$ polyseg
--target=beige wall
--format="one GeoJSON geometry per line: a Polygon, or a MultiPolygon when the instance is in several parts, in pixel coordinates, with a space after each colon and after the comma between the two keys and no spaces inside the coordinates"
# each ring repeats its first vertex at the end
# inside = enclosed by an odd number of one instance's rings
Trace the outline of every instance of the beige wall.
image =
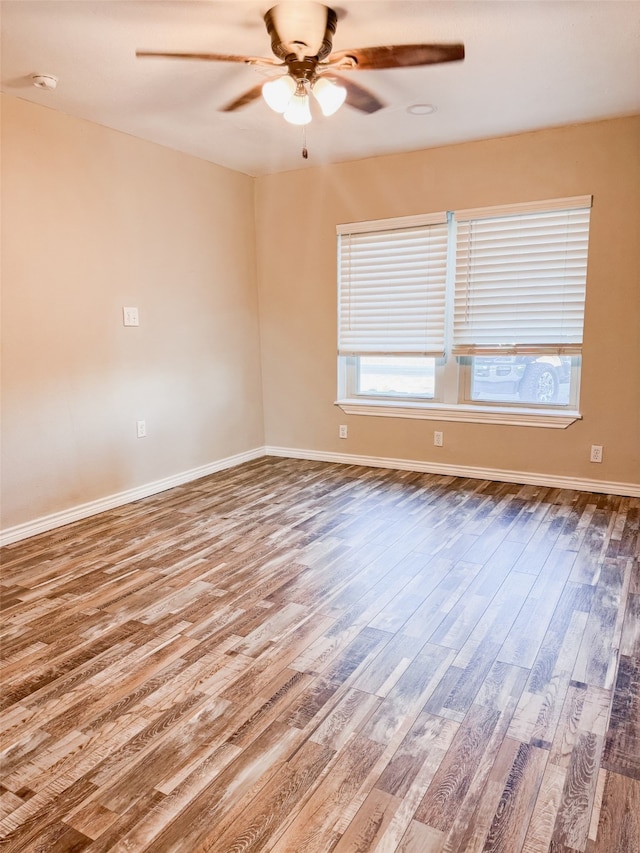
{"type": "Polygon", "coordinates": [[[270,446],[401,459],[640,485],[640,119],[632,118],[564,128],[270,176],[257,179],[256,210],[266,444],[270,446]],[[585,194],[593,194],[581,402],[582,420],[564,430],[351,416],[333,406],[336,395],[336,223],[585,194]],[[604,461],[600,466],[587,462],[591,443],[604,445],[604,461]],[[433,429],[444,431],[444,448],[433,448],[433,429]],[[338,440],[339,423],[349,424],[349,439],[338,440]]]}
{"type": "Polygon", "coordinates": [[[254,179],[41,107],[2,96],[2,530],[267,446],[331,454],[339,453],[622,483],[640,484],[640,119],[615,120],[254,179]],[[583,420],[564,430],[348,416],[336,408],[336,286],[335,225],[341,222],[581,194],[593,194],[582,397],[583,420]],[[141,327],[122,327],[122,306],[139,307],[141,327]],[[591,443],[604,444],[604,464],[595,466],[586,461],[591,443]],[[135,420],[147,420],[148,438],[136,439],[135,420]],[[433,429],[444,431],[445,447],[433,448],[433,429]],[[337,439],[339,423],[350,425],[347,441],[337,439]]]}
{"type": "Polygon", "coordinates": [[[2,96],[2,529],[170,477],[264,445],[255,260],[253,180],[246,176],[29,103],[2,96]],[[141,327],[123,328],[122,306],[138,306],[141,327]],[[149,436],[137,440],[134,422],[145,419],[149,436]]]}

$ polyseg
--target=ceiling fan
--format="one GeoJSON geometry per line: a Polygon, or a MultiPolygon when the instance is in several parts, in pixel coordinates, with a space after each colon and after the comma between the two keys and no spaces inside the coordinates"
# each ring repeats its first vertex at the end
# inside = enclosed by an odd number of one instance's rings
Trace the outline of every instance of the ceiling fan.
{"type": "Polygon", "coordinates": [[[376,95],[342,75],[346,72],[420,66],[464,59],[464,45],[460,43],[391,45],[357,48],[332,52],[333,38],[336,31],[338,16],[334,10],[318,2],[282,2],[266,12],[264,19],[275,58],[208,53],[167,52],[143,50],[136,51],[137,57],[155,57],[241,63],[280,69],[285,73],[258,84],[223,106],[222,111],[234,111],[252,102],[262,94],[268,105],[292,124],[304,125],[311,121],[309,92],[318,101],[324,115],[332,115],[345,102],[350,106],[365,113],[372,113],[385,106],[376,95]]]}

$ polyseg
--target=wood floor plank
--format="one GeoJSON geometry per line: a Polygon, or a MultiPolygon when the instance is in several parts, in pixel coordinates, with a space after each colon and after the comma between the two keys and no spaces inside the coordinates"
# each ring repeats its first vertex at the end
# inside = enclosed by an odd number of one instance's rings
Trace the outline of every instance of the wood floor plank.
{"type": "MultiPolygon", "coordinates": [[[[294,728],[287,731],[282,724],[274,723],[246,749],[239,752],[236,758],[222,769],[220,773],[183,808],[170,824],[166,825],[147,847],[154,851],[180,851],[186,849],[194,849],[208,837],[211,826],[221,826],[225,816],[235,816],[242,808],[250,803],[256,795],[279,770],[302,743],[303,739],[294,728]]],[[[179,802],[182,791],[179,786],[171,797],[179,802]]]]}
{"type": "Polygon", "coordinates": [[[547,762],[526,833],[521,853],[537,853],[549,850],[555,824],[560,806],[566,778],[566,771],[562,768],[547,762]]]}
{"type": "Polygon", "coordinates": [[[640,781],[608,771],[606,778],[596,841],[589,841],[586,848],[587,853],[626,853],[638,849],[638,839],[640,835],[640,781]]]}
{"type": "Polygon", "coordinates": [[[455,813],[446,837],[443,850],[470,853],[482,850],[520,743],[505,736],[525,683],[527,672],[518,668],[498,663],[494,665],[490,688],[479,693],[477,705],[498,713],[497,721],[488,741],[477,762],[469,784],[456,806],[455,813]]]}
{"type": "Polygon", "coordinates": [[[337,751],[341,749],[353,735],[359,731],[379,706],[382,700],[377,696],[357,690],[349,689],[343,695],[339,701],[310,736],[310,741],[330,747],[337,751]]]}
{"type": "Polygon", "coordinates": [[[640,594],[629,594],[627,598],[627,606],[624,617],[623,628],[621,639],[620,654],[629,657],[640,657],[640,594]]]}
{"type": "Polygon", "coordinates": [[[290,760],[276,773],[268,787],[264,787],[246,808],[237,808],[237,817],[233,811],[225,818],[229,828],[224,829],[224,824],[216,825],[194,850],[194,853],[222,853],[229,850],[241,849],[247,853],[257,853],[263,849],[268,840],[288,818],[290,813],[321,774],[335,754],[334,749],[307,740],[290,760]]]}
{"type": "Polygon", "coordinates": [[[368,720],[363,730],[364,734],[374,740],[383,743],[390,743],[400,729],[406,732],[413,723],[422,708],[426,708],[429,700],[452,660],[453,652],[442,647],[427,644],[403,674],[368,720]]]}
{"type": "Polygon", "coordinates": [[[382,789],[391,784],[388,792],[401,799],[379,842],[379,848],[386,850],[393,850],[409,844],[414,845],[426,835],[430,836],[430,847],[434,847],[437,840],[444,841],[444,833],[425,826],[426,833],[421,829],[424,825],[412,819],[417,807],[423,798],[452,742],[459,727],[456,723],[446,720],[436,724],[435,730],[432,724],[436,719],[428,715],[425,721],[422,716],[416,721],[416,731],[407,733],[409,745],[417,734],[422,745],[430,744],[424,752],[424,760],[404,767],[402,750],[408,745],[404,740],[391,760],[395,765],[390,771],[389,777],[383,781],[387,767],[375,787],[382,789]],[[400,779],[400,787],[394,791],[393,786],[400,779]]]}
{"type": "Polygon", "coordinates": [[[573,673],[574,680],[600,687],[611,687],[619,645],[616,635],[617,620],[627,568],[627,560],[604,559],[579,653],[573,673]]]}
{"type": "Polygon", "coordinates": [[[402,630],[403,634],[420,639],[426,636],[431,637],[433,633],[441,624],[455,604],[464,597],[469,586],[482,568],[480,564],[461,561],[452,564],[451,560],[443,560],[444,567],[451,567],[434,589],[425,599],[403,626],[402,630]]]}
{"type": "Polygon", "coordinates": [[[276,853],[288,853],[293,850],[303,852],[332,848],[340,837],[335,828],[337,817],[342,815],[357,794],[372,768],[383,752],[384,746],[356,734],[345,746],[315,789],[312,795],[273,844],[267,844],[265,848],[276,853]]]}
{"type": "Polygon", "coordinates": [[[3,548],[1,590],[0,849],[18,853],[240,853],[328,853],[334,851],[396,853],[630,853],[640,849],[640,499],[404,471],[265,457],[3,548]]]}
{"type": "MultiPolygon", "coordinates": [[[[505,581],[522,549],[520,543],[505,543],[498,546],[489,555],[492,561],[485,563],[466,591],[464,598],[460,599],[448,613],[442,622],[430,637],[431,642],[460,650],[479,621],[496,593],[505,581]]],[[[480,562],[481,556],[474,548],[473,555],[474,561],[480,562]]]]}
{"type": "Polygon", "coordinates": [[[559,600],[569,576],[575,557],[571,551],[552,551],[539,573],[503,644],[499,657],[501,661],[531,668],[543,641],[559,600]]]}
{"type": "Polygon", "coordinates": [[[485,842],[484,850],[499,853],[522,849],[525,837],[545,768],[548,756],[545,750],[527,744],[519,743],[513,763],[485,842]]]}
{"type": "Polygon", "coordinates": [[[399,799],[375,789],[370,793],[334,849],[335,853],[357,853],[362,850],[372,850],[376,848],[400,803],[399,799]]]}
{"type": "Polygon", "coordinates": [[[455,811],[467,792],[480,761],[500,716],[498,711],[477,706],[470,710],[452,743],[430,786],[418,807],[415,814],[415,819],[432,827],[444,831],[449,831],[455,816],[455,811]]]}
{"type": "Polygon", "coordinates": [[[402,838],[399,845],[393,848],[386,848],[388,851],[400,853],[438,853],[442,848],[444,833],[413,820],[402,838]]]}
{"type": "Polygon", "coordinates": [[[596,791],[602,746],[602,738],[591,733],[582,733],[571,754],[571,759],[566,771],[565,783],[550,845],[563,846],[577,850],[584,850],[588,840],[590,818],[596,791]]]}
{"type": "Polygon", "coordinates": [[[630,657],[624,656],[620,658],[611,711],[610,722],[606,737],[603,765],[607,770],[628,776],[640,782],[640,657],[630,657]]]}
{"type": "Polygon", "coordinates": [[[552,618],[550,626],[531,671],[527,685],[513,719],[509,735],[522,741],[550,747],[555,736],[571,682],[571,676],[587,621],[587,613],[580,608],[579,586],[566,589],[552,618]]]}
{"type": "Polygon", "coordinates": [[[459,726],[441,717],[437,717],[426,712],[422,712],[406,735],[385,768],[376,784],[379,789],[400,798],[404,798],[412,787],[418,774],[431,754],[440,749],[443,758],[459,726]]]}
{"type": "Polygon", "coordinates": [[[365,692],[373,693],[381,697],[386,696],[421,650],[420,644],[416,642],[414,638],[407,637],[400,633],[396,633],[369,665],[353,682],[354,687],[365,692]]]}

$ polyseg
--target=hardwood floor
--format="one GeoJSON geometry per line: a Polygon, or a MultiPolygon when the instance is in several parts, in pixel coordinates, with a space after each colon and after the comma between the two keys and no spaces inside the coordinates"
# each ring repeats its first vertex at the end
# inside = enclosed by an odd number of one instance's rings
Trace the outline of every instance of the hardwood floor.
{"type": "Polygon", "coordinates": [[[335,853],[489,853],[637,853],[640,849],[640,499],[267,457],[3,549],[3,682],[1,735],[0,850],[19,853],[89,851],[335,853]]]}

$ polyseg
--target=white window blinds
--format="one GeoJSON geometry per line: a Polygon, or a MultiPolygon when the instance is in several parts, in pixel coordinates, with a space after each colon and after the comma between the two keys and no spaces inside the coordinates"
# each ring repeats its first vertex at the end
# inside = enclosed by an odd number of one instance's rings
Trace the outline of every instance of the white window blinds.
{"type": "Polygon", "coordinates": [[[457,226],[453,354],[458,355],[480,353],[493,354],[538,352],[580,354],[582,341],[591,196],[524,205],[456,212],[457,226]]]}
{"type": "Polygon", "coordinates": [[[443,213],[426,217],[411,217],[338,226],[339,243],[338,256],[339,307],[338,348],[340,355],[387,355],[420,354],[442,357],[444,352],[447,258],[447,216],[443,213]]]}

